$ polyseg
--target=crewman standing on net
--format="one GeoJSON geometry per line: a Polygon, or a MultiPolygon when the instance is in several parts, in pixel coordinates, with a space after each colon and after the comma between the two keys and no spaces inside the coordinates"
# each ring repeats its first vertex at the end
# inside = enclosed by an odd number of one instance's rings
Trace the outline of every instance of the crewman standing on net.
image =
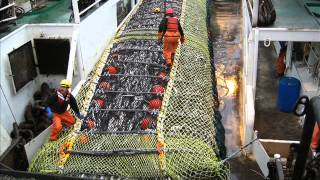
{"type": "Polygon", "coordinates": [[[75,124],[75,119],[67,110],[69,104],[75,113],[78,118],[82,118],[84,117],[80,114],[78,106],[76,101],[73,95],[70,93],[69,88],[71,88],[71,81],[70,81],[66,79],[60,81],[60,88],[56,89],[54,94],[48,98],[47,103],[48,107],[47,108],[48,115],[51,114],[53,123],[50,138],[51,141],[54,141],[58,139],[58,136],[62,128],[62,122],[66,124],[69,127],[75,124]]]}
{"type": "Polygon", "coordinates": [[[167,65],[171,67],[171,66],[173,62],[173,58],[178,45],[179,39],[181,43],[184,43],[184,34],[181,26],[179,21],[177,17],[174,17],[174,13],[172,8],[170,8],[166,10],[165,15],[159,26],[158,35],[158,42],[161,43],[164,37],[163,54],[167,65]]]}

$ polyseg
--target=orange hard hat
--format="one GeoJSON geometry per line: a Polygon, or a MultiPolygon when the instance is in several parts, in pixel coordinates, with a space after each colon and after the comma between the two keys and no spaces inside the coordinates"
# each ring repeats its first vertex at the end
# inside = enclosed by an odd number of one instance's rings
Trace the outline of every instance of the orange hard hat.
{"type": "Polygon", "coordinates": [[[161,107],[162,102],[161,101],[160,99],[152,99],[154,100],[150,100],[149,103],[149,108],[152,109],[160,109],[161,107]]]}
{"type": "Polygon", "coordinates": [[[168,8],[165,13],[166,14],[173,14],[173,9],[172,8],[168,8]]]}
{"type": "Polygon", "coordinates": [[[140,128],[143,130],[144,130],[148,128],[151,122],[151,119],[149,118],[144,118],[141,122],[140,128]]]}

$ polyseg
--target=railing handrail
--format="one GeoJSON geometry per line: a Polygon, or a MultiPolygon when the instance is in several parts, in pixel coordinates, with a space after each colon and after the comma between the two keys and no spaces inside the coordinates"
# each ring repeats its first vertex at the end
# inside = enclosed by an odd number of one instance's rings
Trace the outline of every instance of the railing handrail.
{"type": "Polygon", "coordinates": [[[99,7],[99,2],[100,4],[101,0],[95,0],[95,2],[91,4],[80,12],[79,11],[78,1],[81,1],[79,0],[72,0],[72,4],[73,10],[74,19],[75,23],[80,23],[81,19],[80,21],[80,16],[89,10],[93,7],[96,6],[94,7],[99,7]]]}
{"type": "Polygon", "coordinates": [[[248,8],[250,11],[252,15],[253,13],[253,5],[251,4],[251,0],[247,0],[248,4],[249,4],[249,8],[248,8]]]}
{"type": "Polygon", "coordinates": [[[244,3],[246,10],[248,13],[250,18],[250,13],[251,15],[251,20],[249,17],[251,24],[251,26],[257,26],[258,18],[259,1],[260,0],[253,0],[253,3],[251,3],[251,0],[246,0],[244,3]]]}
{"type": "Polygon", "coordinates": [[[9,21],[17,19],[17,17],[16,16],[12,16],[14,17],[6,18],[1,20],[0,23],[9,21]]]}
{"type": "MultiPolygon", "coordinates": [[[[84,13],[86,12],[94,6],[98,4],[101,0],[96,0],[96,1],[86,8],[80,12],[79,11],[79,16],[80,16],[84,13]]],[[[80,0],[76,0],[78,1],[80,0]]]]}
{"type": "Polygon", "coordinates": [[[7,9],[15,5],[14,1],[13,3],[11,3],[1,8],[0,7],[0,11],[6,10],[7,9]]]}

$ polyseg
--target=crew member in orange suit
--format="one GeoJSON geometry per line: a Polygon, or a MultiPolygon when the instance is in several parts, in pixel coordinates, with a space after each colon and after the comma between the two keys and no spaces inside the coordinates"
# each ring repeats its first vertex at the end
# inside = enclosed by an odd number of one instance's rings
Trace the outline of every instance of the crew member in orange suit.
{"type": "Polygon", "coordinates": [[[284,76],[286,66],[285,63],[285,59],[287,48],[287,46],[285,45],[282,47],[281,47],[279,55],[276,61],[276,65],[277,75],[275,76],[280,77],[284,76]]]}
{"type": "Polygon", "coordinates": [[[79,109],[77,103],[73,95],[69,92],[69,88],[71,87],[71,83],[69,80],[65,79],[60,82],[60,88],[56,89],[55,93],[49,98],[48,97],[47,103],[48,107],[47,108],[47,112],[51,112],[52,109],[53,114],[52,121],[53,121],[51,133],[50,138],[51,141],[54,141],[58,139],[58,136],[62,128],[62,122],[66,124],[68,127],[74,124],[75,120],[73,116],[67,110],[69,103],[71,107],[75,113],[78,118],[82,119],[84,117],[80,114],[79,109]]]}
{"type": "Polygon", "coordinates": [[[174,55],[178,45],[179,39],[181,43],[184,43],[184,34],[178,18],[173,15],[174,13],[172,8],[168,8],[165,13],[166,15],[161,22],[159,26],[158,35],[158,41],[160,44],[164,38],[163,54],[166,61],[166,64],[170,66],[171,67],[174,55]]]}

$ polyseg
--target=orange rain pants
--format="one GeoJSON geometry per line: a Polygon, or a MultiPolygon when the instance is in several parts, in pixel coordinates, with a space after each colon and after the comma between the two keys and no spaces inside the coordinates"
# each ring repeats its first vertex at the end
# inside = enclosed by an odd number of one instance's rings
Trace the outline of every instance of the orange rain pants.
{"type": "Polygon", "coordinates": [[[311,147],[313,151],[314,149],[314,151],[318,148],[319,144],[319,141],[320,133],[318,124],[316,122],[314,129],[312,138],[311,147]]]}
{"type": "Polygon", "coordinates": [[[57,140],[59,134],[62,128],[62,122],[64,122],[68,127],[74,124],[75,122],[75,120],[73,116],[67,111],[63,113],[62,114],[54,113],[53,114],[53,123],[50,138],[50,140],[54,141],[57,140]]]}
{"type": "Polygon", "coordinates": [[[280,75],[284,75],[285,69],[285,61],[284,63],[286,52],[281,52],[279,55],[279,56],[276,61],[276,66],[277,74],[280,75]]]}
{"type": "Polygon", "coordinates": [[[166,61],[166,64],[171,66],[172,64],[173,57],[176,50],[178,46],[179,39],[181,38],[180,32],[178,31],[167,31],[164,36],[164,40],[163,55],[166,61]]]}

